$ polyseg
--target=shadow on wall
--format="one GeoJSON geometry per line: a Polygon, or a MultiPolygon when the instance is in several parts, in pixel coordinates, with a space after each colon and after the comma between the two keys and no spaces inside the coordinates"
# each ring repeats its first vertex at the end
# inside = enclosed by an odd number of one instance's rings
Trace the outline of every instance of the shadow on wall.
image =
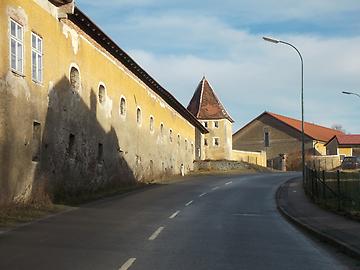
{"type": "Polygon", "coordinates": [[[122,186],[135,184],[136,180],[132,171],[124,158],[118,142],[118,138],[113,126],[107,133],[97,119],[98,98],[93,89],[90,92],[90,108],[85,103],[66,77],[63,77],[52,89],[49,94],[49,103],[43,133],[39,147],[39,162],[36,169],[32,191],[32,197],[36,197],[44,191],[49,193],[54,202],[65,202],[77,197],[103,190],[117,188],[122,186]]]}
{"type": "Polygon", "coordinates": [[[26,111],[28,104],[24,103],[25,95],[21,89],[16,92],[18,98],[14,98],[13,89],[13,85],[7,82],[5,78],[0,80],[0,91],[1,95],[0,104],[0,205],[8,203],[9,201],[17,199],[17,191],[21,185],[22,194],[26,194],[32,188],[28,185],[23,185],[15,180],[20,179],[25,179],[32,174],[31,167],[31,159],[27,160],[25,155],[29,150],[29,138],[25,135],[26,131],[24,130],[26,120],[18,116],[21,115],[22,111],[26,111]]]}

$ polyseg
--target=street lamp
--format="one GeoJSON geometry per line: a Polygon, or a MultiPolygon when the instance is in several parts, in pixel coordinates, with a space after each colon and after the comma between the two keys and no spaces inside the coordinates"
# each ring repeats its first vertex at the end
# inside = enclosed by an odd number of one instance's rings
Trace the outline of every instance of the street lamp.
{"type": "Polygon", "coordinates": [[[358,96],[360,99],[360,94],[354,92],[342,91],[343,94],[352,95],[358,96]]]}
{"type": "Polygon", "coordinates": [[[305,180],[305,145],[304,126],[304,103],[303,84],[304,79],[303,70],[303,58],[301,54],[297,48],[293,45],[287,42],[273,38],[269,37],[262,37],[265,41],[277,44],[280,43],[287,45],[293,48],[298,54],[300,58],[301,62],[301,130],[302,150],[302,171],[303,183],[305,180]]]}

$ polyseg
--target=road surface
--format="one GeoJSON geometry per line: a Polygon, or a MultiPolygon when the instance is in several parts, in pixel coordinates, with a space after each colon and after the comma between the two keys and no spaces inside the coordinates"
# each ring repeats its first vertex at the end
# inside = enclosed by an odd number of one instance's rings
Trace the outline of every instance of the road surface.
{"type": "Polygon", "coordinates": [[[141,270],[175,270],[186,269],[205,270],[217,269],[221,270],[234,269],[317,269],[348,269],[326,249],[306,236],[291,225],[277,212],[274,197],[278,186],[296,174],[266,174],[235,176],[203,176],[168,185],[162,185],[103,200],[82,206],[75,210],[48,218],[0,235],[0,269],[19,269],[54,270],[58,269],[141,270]]]}

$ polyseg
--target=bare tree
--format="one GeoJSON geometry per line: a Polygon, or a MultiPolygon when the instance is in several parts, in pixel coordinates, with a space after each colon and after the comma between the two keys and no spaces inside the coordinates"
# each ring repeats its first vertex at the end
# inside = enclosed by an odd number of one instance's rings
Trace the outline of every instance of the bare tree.
{"type": "Polygon", "coordinates": [[[346,132],[342,125],[340,124],[333,124],[331,127],[331,128],[336,130],[341,131],[344,133],[346,133],[346,132]]]}

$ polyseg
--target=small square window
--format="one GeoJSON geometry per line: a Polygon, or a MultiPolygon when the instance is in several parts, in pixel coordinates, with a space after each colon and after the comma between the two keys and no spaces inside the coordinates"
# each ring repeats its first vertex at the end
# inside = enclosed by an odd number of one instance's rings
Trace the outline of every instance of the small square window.
{"type": "Polygon", "coordinates": [[[218,121],[214,121],[214,127],[217,128],[219,127],[219,122],[218,121]]]}
{"type": "Polygon", "coordinates": [[[213,138],[213,145],[217,147],[218,146],[220,145],[220,141],[219,138],[213,138]]]}
{"type": "Polygon", "coordinates": [[[204,123],[204,127],[206,127],[207,129],[208,125],[208,122],[205,121],[204,123]]]}
{"type": "Polygon", "coordinates": [[[208,141],[206,137],[204,140],[204,145],[207,146],[208,146],[208,141]]]}

